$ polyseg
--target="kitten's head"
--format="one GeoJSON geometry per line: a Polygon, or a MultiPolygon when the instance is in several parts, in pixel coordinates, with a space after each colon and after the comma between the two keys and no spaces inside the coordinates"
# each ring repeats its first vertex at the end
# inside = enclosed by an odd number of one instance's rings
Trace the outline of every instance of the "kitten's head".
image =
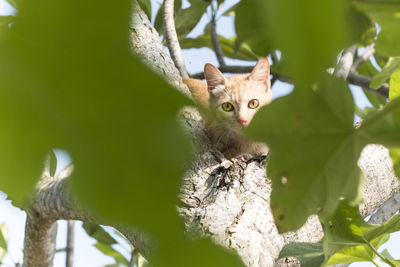
{"type": "Polygon", "coordinates": [[[250,74],[225,77],[216,67],[211,64],[206,64],[204,68],[204,73],[210,95],[210,107],[218,123],[224,126],[235,130],[239,130],[248,125],[256,113],[261,107],[270,103],[272,99],[272,94],[270,88],[271,84],[269,78],[270,67],[268,58],[260,58],[250,74]]]}

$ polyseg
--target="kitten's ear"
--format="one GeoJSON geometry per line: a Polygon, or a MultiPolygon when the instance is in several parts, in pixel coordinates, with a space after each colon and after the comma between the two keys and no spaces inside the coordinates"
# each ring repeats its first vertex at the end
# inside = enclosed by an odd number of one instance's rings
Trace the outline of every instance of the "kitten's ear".
{"type": "Polygon", "coordinates": [[[261,82],[268,86],[270,85],[269,77],[270,71],[270,66],[269,59],[267,58],[260,58],[257,62],[252,71],[250,75],[249,74],[249,79],[252,80],[261,82]]]}
{"type": "Polygon", "coordinates": [[[222,73],[218,70],[218,68],[213,65],[209,63],[206,63],[204,67],[204,74],[207,84],[209,90],[213,90],[216,86],[220,85],[224,85],[226,83],[226,79],[222,73]]]}

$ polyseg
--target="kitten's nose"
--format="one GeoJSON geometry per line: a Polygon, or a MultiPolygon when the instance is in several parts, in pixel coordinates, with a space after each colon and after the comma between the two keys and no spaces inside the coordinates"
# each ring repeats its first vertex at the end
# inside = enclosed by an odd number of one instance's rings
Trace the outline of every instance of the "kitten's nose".
{"type": "Polygon", "coordinates": [[[241,126],[245,126],[245,125],[247,121],[248,120],[244,120],[240,119],[238,120],[241,125],[241,126]]]}

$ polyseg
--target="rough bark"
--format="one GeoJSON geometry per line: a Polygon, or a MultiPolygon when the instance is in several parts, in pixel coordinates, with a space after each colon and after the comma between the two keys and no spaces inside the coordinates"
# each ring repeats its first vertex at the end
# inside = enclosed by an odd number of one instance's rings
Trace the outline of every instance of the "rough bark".
{"type": "MultiPolygon", "coordinates": [[[[194,159],[184,177],[180,196],[182,204],[178,209],[190,233],[209,236],[217,243],[236,251],[247,266],[272,266],[283,244],[292,241],[301,241],[314,242],[321,238],[322,232],[317,217],[311,217],[303,228],[295,233],[280,235],[275,227],[269,204],[269,197],[271,190],[270,181],[266,178],[263,159],[256,158],[248,160],[243,158],[227,160],[210,146],[202,121],[196,109],[188,107],[183,110],[181,118],[197,149],[194,159]]],[[[24,253],[24,266],[51,266],[54,248],[54,222],[59,219],[70,219],[112,225],[125,234],[139,252],[145,256],[151,255],[151,244],[147,238],[129,227],[101,221],[89,211],[81,209],[74,201],[68,190],[68,175],[72,170],[72,166],[56,178],[50,177],[46,170],[37,188],[37,194],[27,211],[28,217],[24,253]]],[[[370,145],[362,152],[359,165],[365,175],[364,202],[361,212],[364,215],[369,214],[399,190],[399,185],[393,171],[392,163],[386,149],[380,146],[370,145]]],[[[158,35],[143,12],[134,4],[134,14],[131,26],[132,47],[135,53],[156,72],[165,77],[168,82],[188,96],[190,91],[182,83],[178,72],[162,46],[158,35]]]]}

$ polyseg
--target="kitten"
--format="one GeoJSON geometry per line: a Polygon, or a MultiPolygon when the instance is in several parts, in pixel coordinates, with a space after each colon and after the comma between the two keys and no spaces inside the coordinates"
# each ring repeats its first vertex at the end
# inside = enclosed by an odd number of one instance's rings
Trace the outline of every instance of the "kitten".
{"type": "Polygon", "coordinates": [[[272,94],[270,88],[271,84],[269,78],[270,67],[268,58],[260,58],[250,74],[238,75],[230,77],[225,77],[216,67],[211,64],[207,63],[204,68],[205,82],[196,79],[184,78],[183,82],[187,84],[195,100],[198,104],[200,108],[200,112],[204,120],[207,132],[213,145],[228,158],[236,157],[245,154],[249,154],[253,156],[264,156],[268,154],[268,149],[265,144],[252,142],[246,139],[241,133],[244,127],[248,126],[258,109],[272,101],[272,94]]]}

